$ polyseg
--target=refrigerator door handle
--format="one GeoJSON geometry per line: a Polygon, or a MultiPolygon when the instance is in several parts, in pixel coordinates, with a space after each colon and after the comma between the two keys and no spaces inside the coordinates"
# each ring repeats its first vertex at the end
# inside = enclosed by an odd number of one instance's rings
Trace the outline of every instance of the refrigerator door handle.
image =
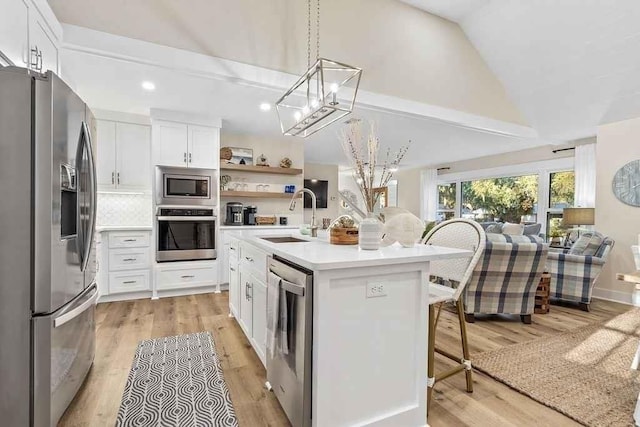
{"type": "Polygon", "coordinates": [[[86,295],[91,295],[89,298],[79,305],[59,316],[54,319],[53,324],[54,328],[57,328],[72,320],[80,315],[95,304],[98,298],[99,293],[98,292],[97,287],[94,286],[90,288],[89,287],[90,291],[78,299],[83,299],[86,295]]]}
{"type": "MultiPolygon", "coordinates": [[[[78,250],[80,257],[81,271],[85,271],[90,257],[92,246],[92,242],[95,234],[96,208],[96,177],[94,160],[92,150],[92,146],[90,133],[87,124],[83,121],[81,125],[78,146],[76,163],[78,168],[77,175],[82,177],[84,172],[81,168],[83,164],[83,158],[84,152],[86,149],[89,171],[89,188],[85,189],[80,184],[81,178],[78,182],[78,192],[83,192],[88,191],[90,204],[89,209],[89,221],[87,225],[82,219],[82,209],[79,205],[78,212],[79,217],[78,246],[78,250]]],[[[81,203],[81,197],[78,197],[78,202],[81,203]]]]}
{"type": "Polygon", "coordinates": [[[86,268],[92,251],[92,245],[95,235],[95,228],[97,216],[97,180],[95,160],[93,156],[92,138],[87,124],[83,120],[82,126],[87,148],[89,162],[90,192],[90,211],[91,213],[88,233],[89,239],[85,242],[87,247],[83,265],[83,272],[86,268]]]}

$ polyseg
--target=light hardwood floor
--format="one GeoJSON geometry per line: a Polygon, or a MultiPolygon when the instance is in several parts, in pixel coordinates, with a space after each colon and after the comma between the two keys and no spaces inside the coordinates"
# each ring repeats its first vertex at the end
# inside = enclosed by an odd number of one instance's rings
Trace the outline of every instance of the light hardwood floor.
{"type": "MultiPolygon", "coordinates": [[[[97,308],[97,345],[94,365],[85,383],[61,420],[60,426],[113,426],[122,394],[138,341],[145,339],[203,331],[212,333],[240,426],[289,426],[286,418],[273,395],[264,389],[265,370],[235,320],[228,317],[228,293],[99,304],[97,308]]],[[[457,375],[437,384],[429,416],[429,424],[434,427],[445,426],[577,426],[573,421],[480,373],[474,371],[474,393],[468,395],[464,390],[464,375],[457,375]]],[[[596,300],[592,305],[592,312],[586,313],[573,308],[552,306],[551,314],[533,315],[533,325],[524,325],[518,321],[500,318],[480,319],[468,326],[472,354],[554,334],[599,320],[605,320],[629,309],[624,305],[596,300]]],[[[438,328],[437,342],[443,348],[457,352],[459,348],[457,319],[452,312],[443,311],[438,328]]],[[[435,369],[442,369],[449,363],[446,359],[438,357],[435,369]]]]}

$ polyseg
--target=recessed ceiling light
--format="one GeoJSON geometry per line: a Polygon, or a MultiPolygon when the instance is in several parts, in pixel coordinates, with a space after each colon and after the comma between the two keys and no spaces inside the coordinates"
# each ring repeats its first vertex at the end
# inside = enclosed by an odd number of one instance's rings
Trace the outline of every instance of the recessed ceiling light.
{"type": "Polygon", "coordinates": [[[271,109],[272,108],[270,103],[268,103],[264,102],[260,104],[259,108],[263,111],[270,111],[271,109]]]}
{"type": "Polygon", "coordinates": [[[149,81],[145,81],[143,82],[142,83],[142,87],[144,90],[151,91],[155,90],[155,85],[153,82],[149,81]]]}

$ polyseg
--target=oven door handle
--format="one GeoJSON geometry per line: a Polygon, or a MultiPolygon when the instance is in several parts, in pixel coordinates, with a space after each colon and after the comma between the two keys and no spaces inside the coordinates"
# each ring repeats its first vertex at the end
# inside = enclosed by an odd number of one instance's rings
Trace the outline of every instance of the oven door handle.
{"type": "Polygon", "coordinates": [[[218,218],[215,216],[158,216],[157,219],[159,221],[182,221],[199,222],[214,221],[218,218]]]}

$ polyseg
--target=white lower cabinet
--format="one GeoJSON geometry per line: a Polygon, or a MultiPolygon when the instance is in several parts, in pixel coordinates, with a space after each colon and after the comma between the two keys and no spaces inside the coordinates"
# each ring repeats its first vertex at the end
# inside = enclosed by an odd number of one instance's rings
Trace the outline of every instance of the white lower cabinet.
{"type": "Polygon", "coordinates": [[[150,266],[149,252],[149,248],[133,248],[129,249],[111,249],[109,252],[109,262],[110,270],[125,270],[146,269],[150,266]]]}
{"type": "Polygon", "coordinates": [[[267,288],[266,283],[268,254],[252,245],[232,239],[229,244],[229,299],[230,313],[234,315],[262,362],[266,367],[267,308],[267,288]]]}
{"type": "Polygon", "coordinates": [[[266,347],[267,325],[267,285],[257,279],[253,281],[252,290],[252,309],[253,335],[254,347],[263,364],[266,364],[266,347]]]}
{"type": "Polygon", "coordinates": [[[240,315],[238,320],[248,337],[251,339],[253,335],[253,319],[252,286],[252,277],[250,273],[241,270],[240,275],[240,315]]]}
{"type": "Polygon", "coordinates": [[[217,262],[212,262],[198,261],[197,262],[177,263],[166,263],[158,264],[156,280],[156,290],[182,289],[206,286],[214,286],[217,282],[217,262]]]}
{"type": "Polygon", "coordinates": [[[98,268],[98,279],[101,298],[113,296],[110,300],[128,298],[123,294],[136,293],[138,298],[140,293],[147,292],[151,296],[152,285],[151,287],[150,260],[150,230],[133,230],[129,231],[102,231],[99,241],[98,268]]]}
{"type": "Polygon", "coordinates": [[[127,271],[121,272],[109,273],[109,293],[112,294],[116,293],[137,292],[146,291],[150,290],[149,271],[147,268],[147,270],[127,271]]]}
{"type": "Polygon", "coordinates": [[[238,267],[238,262],[236,257],[230,257],[229,260],[228,274],[229,280],[228,279],[229,287],[229,299],[230,311],[233,316],[239,317],[240,309],[240,277],[238,267]]]}

